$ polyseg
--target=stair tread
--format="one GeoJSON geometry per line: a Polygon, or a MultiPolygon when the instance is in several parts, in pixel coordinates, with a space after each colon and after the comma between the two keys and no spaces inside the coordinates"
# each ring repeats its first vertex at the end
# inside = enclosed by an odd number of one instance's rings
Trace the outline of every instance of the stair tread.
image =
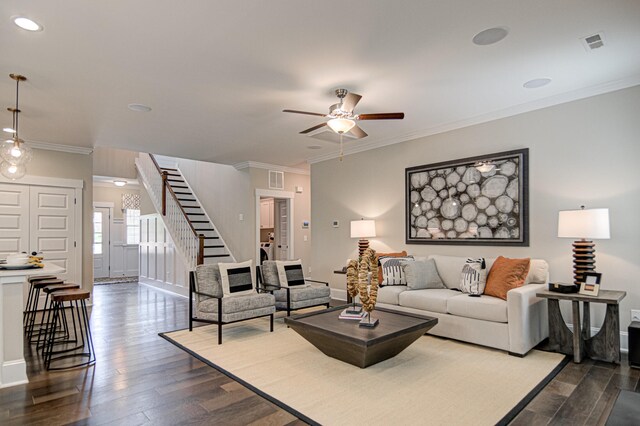
{"type": "Polygon", "coordinates": [[[194,199],[190,199],[178,198],[179,201],[192,201],[194,202],[198,200],[194,199]]]}
{"type": "Polygon", "coordinates": [[[209,248],[224,248],[224,245],[212,245],[206,246],[206,245],[202,248],[206,249],[209,248]]]}
{"type": "Polygon", "coordinates": [[[204,239],[219,239],[219,237],[218,236],[212,237],[214,236],[205,236],[204,239]]]}
{"type": "Polygon", "coordinates": [[[209,223],[209,221],[207,220],[191,220],[191,223],[209,223]]]}
{"type": "Polygon", "coordinates": [[[190,195],[192,195],[192,193],[190,192],[184,192],[178,191],[174,191],[174,194],[190,195]]]}
{"type": "MultiPolygon", "coordinates": [[[[201,209],[201,206],[197,205],[193,206],[190,206],[180,205],[184,208],[196,208],[201,209]]],[[[188,214],[190,214],[189,212],[188,214]]]]}
{"type": "Polygon", "coordinates": [[[192,216],[203,216],[206,214],[202,213],[192,213],[188,212],[187,215],[192,216]]]}
{"type": "Polygon", "coordinates": [[[228,257],[231,255],[229,254],[218,254],[214,255],[205,255],[202,257],[207,258],[224,257],[228,257]]]}
{"type": "Polygon", "coordinates": [[[161,167],[161,170],[175,171],[179,171],[177,169],[173,168],[167,168],[161,167]]]}

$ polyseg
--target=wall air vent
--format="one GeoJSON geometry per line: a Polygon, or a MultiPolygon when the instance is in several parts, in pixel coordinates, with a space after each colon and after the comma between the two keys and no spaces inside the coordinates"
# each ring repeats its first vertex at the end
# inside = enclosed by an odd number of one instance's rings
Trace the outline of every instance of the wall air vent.
{"type": "Polygon", "coordinates": [[[269,189],[274,189],[283,190],[284,188],[284,172],[280,171],[269,170],[269,189]]]}
{"type": "Polygon", "coordinates": [[[604,46],[605,42],[604,36],[602,32],[585,37],[581,38],[582,43],[586,50],[590,51],[598,49],[604,46]]]}

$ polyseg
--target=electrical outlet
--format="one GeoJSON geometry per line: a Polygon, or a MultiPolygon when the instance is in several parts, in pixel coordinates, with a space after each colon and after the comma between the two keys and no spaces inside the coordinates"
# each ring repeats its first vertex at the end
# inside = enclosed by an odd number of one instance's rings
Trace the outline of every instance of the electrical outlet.
{"type": "Polygon", "coordinates": [[[631,313],[631,321],[640,321],[640,310],[633,310],[632,308],[631,313]]]}

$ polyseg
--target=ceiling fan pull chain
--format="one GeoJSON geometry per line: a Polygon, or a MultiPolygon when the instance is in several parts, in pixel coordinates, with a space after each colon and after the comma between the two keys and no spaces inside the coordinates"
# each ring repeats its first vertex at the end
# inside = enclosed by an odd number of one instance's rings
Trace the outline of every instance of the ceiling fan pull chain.
{"type": "Polygon", "coordinates": [[[342,163],[343,159],[343,133],[341,133],[339,134],[340,140],[340,156],[339,158],[342,163]]]}

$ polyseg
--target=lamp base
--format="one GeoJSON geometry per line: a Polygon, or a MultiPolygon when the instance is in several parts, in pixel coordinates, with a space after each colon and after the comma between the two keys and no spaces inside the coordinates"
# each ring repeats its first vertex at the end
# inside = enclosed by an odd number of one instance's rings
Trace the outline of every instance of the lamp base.
{"type": "Polygon", "coordinates": [[[358,243],[359,251],[359,255],[361,258],[365,250],[369,248],[369,241],[366,239],[359,239],[358,243]]]}
{"type": "Polygon", "coordinates": [[[574,274],[574,283],[578,285],[584,281],[584,274],[588,272],[595,272],[595,245],[593,241],[581,240],[573,242],[574,274]]]}

